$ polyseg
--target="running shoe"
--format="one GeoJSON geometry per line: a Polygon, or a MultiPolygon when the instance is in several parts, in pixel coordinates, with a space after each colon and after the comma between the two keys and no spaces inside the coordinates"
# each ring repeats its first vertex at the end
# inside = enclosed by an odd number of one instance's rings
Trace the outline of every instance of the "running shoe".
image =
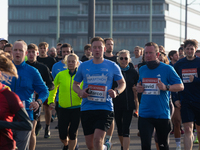
{"type": "Polygon", "coordinates": [[[46,129],[45,130],[44,138],[50,138],[51,137],[50,134],[50,130],[46,129]]]}
{"type": "Polygon", "coordinates": [[[108,142],[109,142],[109,138],[106,138],[106,139],[104,144],[108,142]]]}
{"type": "Polygon", "coordinates": [[[181,150],[181,146],[177,146],[179,147],[176,147],[176,150],[181,150]]]}
{"type": "Polygon", "coordinates": [[[196,138],[193,143],[195,144],[199,144],[198,137],[196,135],[196,138]]]}
{"type": "Polygon", "coordinates": [[[41,129],[42,131],[42,127],[43,128],[41,124],[40,124],[36,126],[35,132],[36,136],[38,136],[40,132],[41,129]]]}
{"type": "Polygon", "coordinates": [[[170,135],[173,135],[174,134],[174,130],[173,129],[170,133],[170,135]]]}
{"type": "Polygon", "coordinates": [[[58,129],[58,125],[54,128],[57,129],[58,129]]]}
{"type": "Polygon", "coordinates": [[[112,146],[112,143],[108,142],[107,142],[103,145],[107,146],[107,150],[111,150],[112,146]]]}
{"type": "Polygon", "coordinates": [[[181,128],[181,134],[184,134],[184,132],[181,128]]]}
{"type": "Polygon", "coordinates": [[[138,131],[137,136],[140,137],[140,132],[139,133],[138,131]]]}
{"type": "Polygon", "coordinates": [[[67,146],[63,146],[63,149],[61,150],[68,150],[68,144],[67,146]]]}

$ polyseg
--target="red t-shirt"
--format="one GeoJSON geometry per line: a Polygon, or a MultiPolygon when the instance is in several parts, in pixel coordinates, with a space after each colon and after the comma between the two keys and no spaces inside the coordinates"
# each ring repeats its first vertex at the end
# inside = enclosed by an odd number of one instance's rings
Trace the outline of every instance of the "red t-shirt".
{"type": "MultiPolygon", "coordinates": [[[[15,115],[20,109],[24,107],[23,104],[17,95],[13,92],[12,92],[7,88],[3,88],[3,84],[0,83],[0,120],[6,121],[8,122],[12,122],[15,115]]],[[[13,138],[13,134],[11,130],[6,128],[4,129],[0,129],[0,150],[11,150],[15,149],[16,145],[16,143],[13,138]]]]}

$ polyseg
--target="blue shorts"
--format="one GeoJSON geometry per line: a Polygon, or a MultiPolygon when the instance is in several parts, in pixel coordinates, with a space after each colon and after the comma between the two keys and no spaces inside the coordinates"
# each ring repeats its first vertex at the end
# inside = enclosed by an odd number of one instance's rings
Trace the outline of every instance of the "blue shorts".
{"type": "Polygon", "coordinates": [[[182,123],[192,122],[196,121],[196,124],[199,125],[200,125],[200,103],[192,101],[188,101],[190,100],[186,101],[182,101],[181,104],[181,113],[182,123]]]}

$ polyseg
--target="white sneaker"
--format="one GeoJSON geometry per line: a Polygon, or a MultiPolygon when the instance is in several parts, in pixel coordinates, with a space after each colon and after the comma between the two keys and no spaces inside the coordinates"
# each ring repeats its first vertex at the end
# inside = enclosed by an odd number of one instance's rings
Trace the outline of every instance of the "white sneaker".
{"type": "Polygon", "coordinates": [[[107,142],[104,144],[107,148],[107,150],[111,150],[113,144],[111,142],[107,142]]]}
{"type": "Polygon", "coordinates": [[[181,150],[181,146],[177,146],[179,147],[176,147],[176,150],[181,150]]]}

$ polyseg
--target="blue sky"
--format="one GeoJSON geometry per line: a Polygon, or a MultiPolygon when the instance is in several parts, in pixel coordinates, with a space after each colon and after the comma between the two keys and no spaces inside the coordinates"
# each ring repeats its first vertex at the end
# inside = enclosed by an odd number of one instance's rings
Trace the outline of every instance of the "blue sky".
{"type": "Polygon", "coordinates": [[[0,38],[4,38],[7,39],[8,37],[8,0],[0,0],[0,7],[1,5],[0,12],[1,16],[0,19],[1,20],[0,23],[0,38]]]}

